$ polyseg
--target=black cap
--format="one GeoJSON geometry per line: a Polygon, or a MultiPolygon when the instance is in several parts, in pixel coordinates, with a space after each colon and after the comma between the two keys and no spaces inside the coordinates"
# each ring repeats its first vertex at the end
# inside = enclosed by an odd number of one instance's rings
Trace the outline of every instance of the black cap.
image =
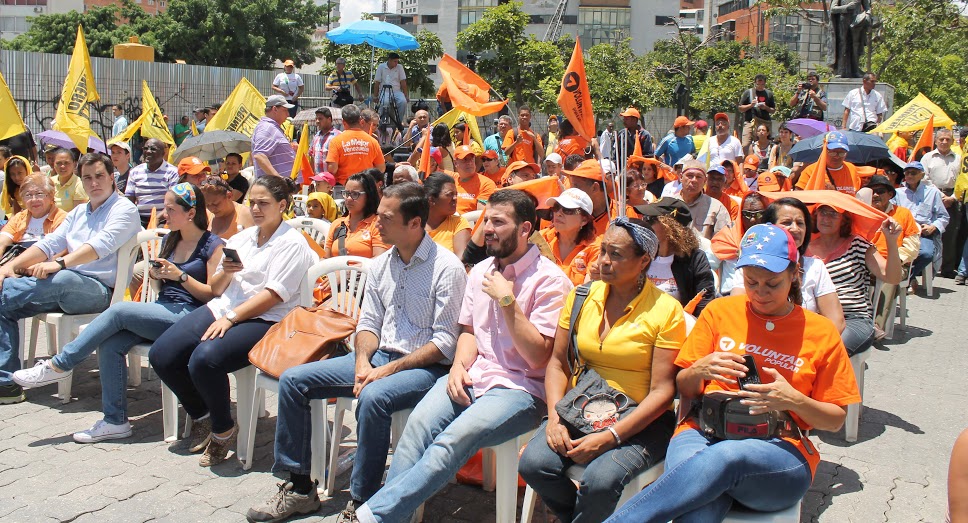
{"type": "Polygon", "coordinates": [[[896,195],[896,190],[894,186],[886,176],[880,175],[876,175],[871,177],[870,181],[868,183],[867,187],[884,186],[889,188],[892,196],[896,195]]]}
{"type": "Polygon", "coordinates": [[[645,217],[673,216],[681,225],[688,226],[692,221],[691,213],[685,202],[677,198],[669,197],[663,197],[662,199],[650,204],[635,206],[634,208],[645,217]]]}

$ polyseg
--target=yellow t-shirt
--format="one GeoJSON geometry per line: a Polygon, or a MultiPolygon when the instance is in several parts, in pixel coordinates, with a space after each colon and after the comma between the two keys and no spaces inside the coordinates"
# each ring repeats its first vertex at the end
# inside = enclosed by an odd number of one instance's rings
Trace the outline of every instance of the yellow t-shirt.
{"type": "Polygon", "coordinates": [[[72,175],[65,184],[61,185],[59,181],[59,177],[55,174],[50,178],[55,187],[55,205],[68,213],[79,204],[89,199],[78,176],[72,175]]]}
{"type": "Polygon", "coordinates": [[[435,243],[454,253],[454,237],[459,231],[471,229],[469,222],[461,216],[452,215],[445,220],[435,229],[427,233],[435,243]]]}
{"type": "MultiPolygon", "coordinates": [[[[577,338],[578,350],[581,358],[614,388],[624,393],[637,403],[642,402],[650,390],[653,347],[678,351],[687,337],[682,308],[679,302],[647,281],[643,289],[626,308],[626,313],[614,323],[604,340],[600,340],[599,333],[604,317],[604,307],[610,285],[600,281],[594,281],[578,318],[577,338]]],[[[567,298],[559,320],[559,328],[568,329],[576,291],[572,290],[567,298]]]]}

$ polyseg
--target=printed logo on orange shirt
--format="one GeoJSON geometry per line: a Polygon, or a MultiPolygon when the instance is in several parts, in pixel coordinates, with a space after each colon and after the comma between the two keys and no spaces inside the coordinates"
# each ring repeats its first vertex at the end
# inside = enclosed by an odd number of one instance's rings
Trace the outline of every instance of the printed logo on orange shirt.
{"type": "Polygon", "coordinates": [[[755,354],[761,356],[765,365],[782,368],[794,373],[798,373],[801,367],[805,364],[804,360],[793,355],[785,354],[772,349],[766,348],[759,345],[742,342],[737,345],[736,341],[729,337],[724,336],[719,339],[719,347],[721,351],[730,352],[736,347],[745,354],[755,354]]]}

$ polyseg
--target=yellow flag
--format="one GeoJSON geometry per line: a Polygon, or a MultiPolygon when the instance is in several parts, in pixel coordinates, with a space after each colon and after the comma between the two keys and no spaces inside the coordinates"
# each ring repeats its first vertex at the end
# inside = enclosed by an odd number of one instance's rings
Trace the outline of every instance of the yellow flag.
{"type": "Polygon", "coordinates": [[[291,142],[293,140],[294,132],[294,126],[292,122],[288,119],[282,123],[281,127],[284,133],[291,142]]]}
{"type": "Polygon", "coordinates": [[[9,88],[1,73],[0,76],[0,140],[8,138],[26,132],[27,130],[9,88]]]}
{"type": "Polygon", "coordinates": [[[291,173],[292,180],[300,181],[304,185],[311,183],[310,179],[314,174],[309,155],[310,135],[308,123],[304,123],[302,128],[298,147],[295,155],[295,159],[291,173]],[[302,173],[301,181],[299,176],[302,173]]]}
{"type": "Polygon", "coordinates": [[[455,108],[447,112],[431,124],[431,130],[437,123],[445,123],[451,128],[461,121],[462,117],[470,133],[471,138],[479,144],[483,144],[476,117],[464,111],[455,108]]]}
{"type": "Polygon", "coordinates": [[[63,132],[69,136],[79,150],[83,152],[87,151],[89,138],[96,135],[90,127],[90,114],[89,103],[100,100],[95,84],[91,62],[82,27],[79,25],[74,49],[53,124],[53,129],[63,132]]]}
{"type": "Polygon", "coordinates": [[[142,93],[142,114],[120,134],[108,140],[108,144],[120,142],[128,142],[140,129],[143,139],[155,138],[173,146],[175,142],[169,131],[162,112],[148,86],[147,82],[143,80],[142,93]]]}
{"type": "Polygon", "coordinates": [[[190,121],[191,130],[193,136],[198,136],[199,132],[196,123],[196,122],[193,117],[190,121]]]}
{"type": "Polygon", "coordinates": [[[216,130],[223,130],[239,132],[251,137],[257,123],[265,114],[265,107],[266,99],[246,78],[242,78],[239,83],[225,101],[215,116],[205,127],[204,132],[216,130]]]}
{"type": "Polygon", "coordinates": [[[711,127],[707,130],[703,144],[700,149],[697,153],[697,158],[703,158],[703,155],[705,155],[705,169],[708,171],[711,161],[710,146],[712,134],[712,129],[711,127]]]}

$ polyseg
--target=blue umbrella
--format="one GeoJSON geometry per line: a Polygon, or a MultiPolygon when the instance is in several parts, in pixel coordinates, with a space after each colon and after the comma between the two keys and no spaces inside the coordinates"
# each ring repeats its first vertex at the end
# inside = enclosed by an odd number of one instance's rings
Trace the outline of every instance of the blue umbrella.
{"type": "Polygon", "coordinates": [[[349,45],[365,43],[377,48],[404,51],[417,49],[419,45],[415,38],[408,32],[393,24],[377,20],[359,20],[348,25],[342,26],[326,33],[326,37],[335,43],[342,45],[349,45]]]}
{"type": "MultiPolygon", "coordinates": [[[[890,153],[884,141],[876,135],[852,131],[841,131],[846,135],[849,149],[846,160],[856,164],[865,164],[877,160],[890,158],[890,153]]],[[[792,147],[789,154],[795,161],[809,164],[815,162],[819,159],[824,138],[824,134],[811,137],[801,140],[792,147]]]]}

